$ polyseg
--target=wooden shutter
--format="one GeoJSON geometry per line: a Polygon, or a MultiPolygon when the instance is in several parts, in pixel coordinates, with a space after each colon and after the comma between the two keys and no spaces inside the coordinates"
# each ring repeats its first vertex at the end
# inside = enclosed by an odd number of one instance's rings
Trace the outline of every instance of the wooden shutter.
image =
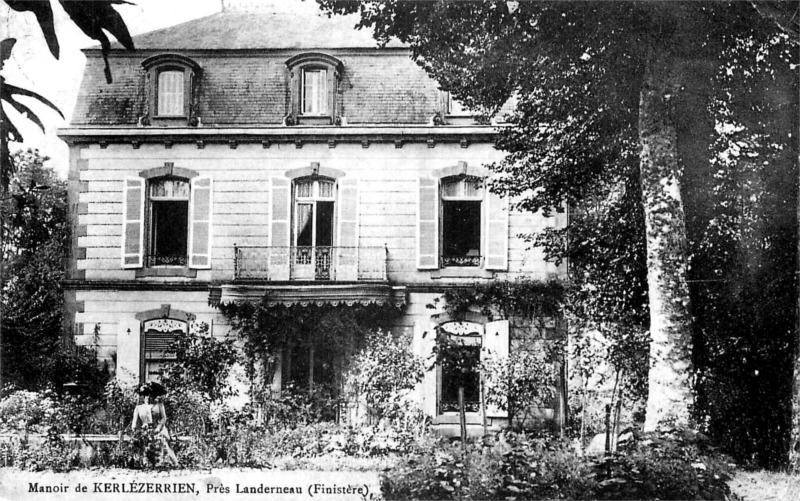
{"type": "Polygon", "coordinates": [[[205,176],[191,179],[189,247],[189,267],[197,269],[211,269],[212,229],[212,209],[213,183],[211,178],[205,176]]]}
{"type": "Polygon", "coordinates": [[[140,345],[141,335],[140,331],[141,325],[139,321],[134,319],[124,319],[118,323],[117,332],[116,378],[121,381],[132,383],[138,383],[140,374],[140,345]]]}
{"type": "Polygon", "coordinates": [[[284,177],[275,177],[271,178],[270,231],[269,274],[270,280],[290,280],[290,250],[291,242],[290,238],[291,224],[291,180],[284,177]]]}
{"type": "Polygon", "coordinates": [[[434,367],[433,349],[436,337],[435,325],[428,319],[415,320],[414,326],[413,339],[413,346],[414,354],[422,358],[425,369],[423,380],[417,387],[417,397],[424,414],[434,417],[437,413],[437,393],[436,370],[434,367]]]}
{"type": "Polygon", "coordinates": [[[338,255],[336,259],[335,280],[354,281],[358,279],[359,211],[359,203],[358,180],[344,178],[339,180],[338,201],[338,222],[336,246],[338,255]]]}
{"type": "Polygon", "coordinates": [[[509,216],[508,199],[491,192],[487,188],[486,238],[486,251],[485,268],[488,270],[508,270],[509,220],[509,216]]]}
{"type": "MultiPolygon", "coordinates": [[[[489,322],[485,326],[483,345],[481,352],[482,361],[497,360],[507,359],[509,355],[509,320],[500,320],[502,321],[489,322]]],[[[495,406],[487,404],[486,413],[487,417],[498,417],[507,418],[507,412],[495,406]]]]}
{"type": "Polygon", "coordinates": [[[145,188],[145,179],[136,177],[129,177],[124,180],[123,199],[123,234],[122,257],[122,267],[127,269],[134,268],[141,268],[143,264],[144,216],[145,188]]]}
{"type": "Polygon", "coordinates": [[[439,240],[439,197],[438,180],[420,177],[418,182],[417,227],[417,269],[439,269],[438,254],[439,240]]]}

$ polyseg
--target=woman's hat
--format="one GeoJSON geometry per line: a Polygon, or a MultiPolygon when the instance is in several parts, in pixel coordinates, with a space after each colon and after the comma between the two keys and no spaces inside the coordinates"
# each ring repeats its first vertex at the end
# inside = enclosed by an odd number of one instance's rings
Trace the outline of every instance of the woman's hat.
{"type": "Polygon", "coordinates": [[[167,394],[166,388],[160,383],[153,381],[141,384],[137,391],[138,394],[144,396],[150,396],[155,397],[167,394]]]}

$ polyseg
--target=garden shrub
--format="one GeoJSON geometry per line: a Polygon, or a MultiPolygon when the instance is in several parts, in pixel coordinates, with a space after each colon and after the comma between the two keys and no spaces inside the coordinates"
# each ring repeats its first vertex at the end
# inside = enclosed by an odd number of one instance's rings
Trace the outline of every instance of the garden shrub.
{"type": "Polygon", "coordinates": [[[53,423],[59,410],[58,399],[54,392],[47,391],[39,392],[19,390],[10,393],[0,401],[0,429],[4,432],[16,432],[45,433],[53,423]]]}
{"type": "Polygon", "coordinates": [[[532,437],[524,434],[506,433],[491,446],[468,445],[466,455],[457,444],[439,441],[406,457],[399,467],[381,479],[382,492],[386,499],[651,499],[688,499],[725,500],[730,492],[727,484],[731,469],[725,457],[718,454],[696,434],[675,432],[668,434],[651,434],[634,440],[627,450],[608,459],[584,456],[567,442],[553,437],[532,437]]]}
{"type": "Polygon", "coordinates": [[[424,361],[410,351],[411,342],[408,336],[393,336],[391,332],[378,330],[370,333],[366,336],[364,348],[354,356],[351,361],[345,384],[348,389],[349,396],[356,405],[364,403],[366,407],[367,417],[370,423],[376,423],[385,420],[389,423],[406,425],[417,420],[419,416],[415,409],[409,406],[410,401],[407,397],[412,393],[416,385],[421,382],[425,372],[424,361]]]}

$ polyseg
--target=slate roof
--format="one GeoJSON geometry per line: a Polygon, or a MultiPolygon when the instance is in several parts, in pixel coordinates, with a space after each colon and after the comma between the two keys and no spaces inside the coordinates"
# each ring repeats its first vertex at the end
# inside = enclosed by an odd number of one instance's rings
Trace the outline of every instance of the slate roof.
{"type": "MultiPolygon", "coordinates": [[[[202,50],[238,49],[376,48],[378,43],[372,38],[370,29],[358,30],[354,28],[359,19],[358,15],[326,17],[313,0],[280,0],[276,2],[267,2],[262,8],[249,10],[230,9],[209,16],[134,37],[136,49],[202,50]]],[[[388,47],[404,47],[398,41],[389,42],[388,47]]]]}

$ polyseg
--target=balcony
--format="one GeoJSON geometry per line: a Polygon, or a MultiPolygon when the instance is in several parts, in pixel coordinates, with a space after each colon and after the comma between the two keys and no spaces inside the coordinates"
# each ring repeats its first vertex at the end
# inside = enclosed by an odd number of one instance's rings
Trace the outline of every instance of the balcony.
{"type": "Polygon", "coordinates": [[[385,247],[274,247],[234,246],[235,261],[234,268],[234,277],[238,280],[288,281],[325,281],[348,282],[360,281],[387,282],[387,251],[385,247]]]}

